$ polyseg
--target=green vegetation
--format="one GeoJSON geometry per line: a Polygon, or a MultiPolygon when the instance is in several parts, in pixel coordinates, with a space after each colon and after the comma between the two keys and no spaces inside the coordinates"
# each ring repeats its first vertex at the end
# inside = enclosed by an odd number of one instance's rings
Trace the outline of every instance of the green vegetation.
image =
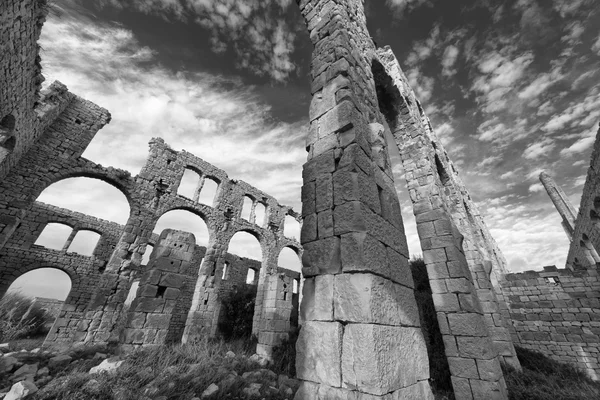
{"type": "Polygon", "coordinates": [[[226,340],[242,338],[249,338],[252,334],[252,328],[256,295],[256,286],[252,285],[245,285],[232,291],[225,295],[221,300],[222,303],[221,316],[218,326],[220,333],[226,340]]]}
{"type": "Polygon", "coordinates": [[[523,370],[519,372],[507,365],[503,366],[504,373],[509,392],[509,400],[583,400],[600,399],[600,383],[592,381],[585,373],[571,365],[555,361],[538,352],[515,346],[523,370]]]}
{"type": "Polygon", "coordinates": [[[17,339],[20,339],[32,336],[39,336],[46,333],[46,325],[55,318],[50,315],[34,303],[34,299],[30,298],[18,293],[7,293],[0,301],[0,343],[17,339]]]}
{"type": "MultiPolygon", "coordinates": [[[[205,339],[192,344],[180,345],[167,345],[154,348],[146,348],[135,351],[126,357],[124,362],[115,374],[104,373],[92,375],[88,373],[90,368],[100,363],[101,359],[90,355],[102,349],[97,348],[70,354],[75,360],[66,368],[58,373],[56,377],[31,398],[39,400],[73,400],[82,399],[109,400],[126,398],[131,400],[152,399],[174,399],[189,400],[200,395],[213,383],[218,385],[218,390],[206,399],[245,399],[249,397],[246,391],[254,383],[256,387],[257,398],[270,400],[279,399],[292,399],[297,384],[292,380],[282,379],[273,368],[267,369],[249,358],[256,349],[248,347],[248,342],[241,340],[228,341],[205,339]],[[226,354],[232,350],[236,355],[226,354]]],[[[282,369],[289,370],[290,366],[279,364],[282,369]]]]}

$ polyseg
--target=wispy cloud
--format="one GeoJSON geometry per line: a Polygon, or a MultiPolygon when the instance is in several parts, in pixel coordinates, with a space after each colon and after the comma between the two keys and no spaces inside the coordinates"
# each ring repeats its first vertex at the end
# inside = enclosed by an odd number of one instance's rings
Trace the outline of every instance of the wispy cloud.
{"type": "Polygon", "coordinates": [[[99,163],[127,169],[134,174],[138,172],[147,157],[147,144],[152,136],[161,136],[177,150],[184,149],[225,170],[233,178],[242,179],[279,199],[283,203],[299,208],[299,194],[301,183],[301,168],[306,156],[303,145],[306,130],[305,121],[285,123],[270,118],[270,106],[261,101],[254,88],[243,86],[239,79],[204,73],[174,73],[157,63],[153,50],[140,44],[132,32],[113,24],[100,24],[82,16],[63,12],[61,18],[50,18],[45,24],[41,40],[44,72],[48,83],[56,79],[65,83],[71,91],[109,109],[113,117],[111,123],[101,130],[83,156],[99,163]]]}
{"type": "Polygon", "coordinates": [[[298,25],[284,19],[293,0],[267,0],[255,1],[219,0],[134,0],[126,2],[118,0],[100,0],[98,6],[133,9],[148,14],[156,15],[164,18],[198,24],[210,31],[210,41],[214,52],[221,53],[232,49],[236,55],[236,64],[238,68],[250,71],[261,76],[268,76],[277,81],[284,81],[297,68],[290,59],[295,47],[296,31],[298,25]]]}

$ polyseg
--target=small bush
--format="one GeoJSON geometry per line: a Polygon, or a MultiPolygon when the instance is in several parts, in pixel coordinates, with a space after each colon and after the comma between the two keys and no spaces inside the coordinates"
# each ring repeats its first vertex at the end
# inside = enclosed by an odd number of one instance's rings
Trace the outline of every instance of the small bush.
{"type": "Polygon", "coordinates": [[[240,288],[237,288],[233,291],[224,295],[221,300],[222,304],[221,317],[218,326],[220,332],[226,340],[238,338],[250,338],[252,332],[252,328],[256,295],[256,287],[252,285],[245,285],[240,288]]]}
{"type": "Polygon", "coordinates": [[[25,337],[39,335],[45,332],[45,325],[55,318],[34,303],[34,299],[30,298],[18,293],[7,293],[0,301],[0,342],[23,338],[25,337]]]}

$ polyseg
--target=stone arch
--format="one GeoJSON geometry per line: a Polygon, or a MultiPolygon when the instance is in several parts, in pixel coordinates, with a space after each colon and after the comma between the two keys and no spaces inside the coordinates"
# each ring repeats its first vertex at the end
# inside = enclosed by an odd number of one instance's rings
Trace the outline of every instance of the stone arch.
{"type": "Polygon", "coordinates": [[[299,250],[293,246],[289,245],[284,247],[279,251],[278,262],[278,267],[292,270],[297,272],[301,272],[301,267],[302,267],[299,250]]]}
{"type": "Polygon", "coordinates": [[[200,204],[204,204],[210,207],[214,207],[220,192],[221,186],[221,180],[211,175],[200,175],[202,176],[197,193],[197,198],[193,199],[200,204]]]}
{"type": "MultiPolygon", "coordinates": [[[[6,292],[17,279],[33,271],[44,269],[53,269],[58,270],[66,274],[69,278],[71,283],[71,287],[65,301],[66,304],[69,299],[74,302],[74,299],[70,299],[75,293],[79,293],[84,290],[83,279],[71,266],[58,264],[45,261],[24,262],[16,268],[16,273],[10,274],[0,274],[0,298],[3,297],[6,292]]],[[[21,260],[15,260],[17,263],[21,260]]]]}
{"type": "Polygon", "coordinates": [[[137,203],[134,197],[134,185],[129,176],[128,179],[119,179],[117,175],[126,173],[116,170],[110,171],[101,169],[86,167],[72,167],[74,168],[61,171],[55,174],[43,176],[38,180],[36,180],[36,185],[33,189],[32,196],[34,200],[38,199],[43,192],[55,184],[70,178],[88,178],[102,181],[119,190],[125,197],[129,205],[130,213],[137,208],[137,203]]]}
{"type": "Polygon", "coordinates": [[[251,196],[247,194],[244,194],[242,200],[241,210],[240,217],[245,220],[249,222],[251,222],[252,210],[255,199],[251,196]]]}
{"type": "Polygon", "coordinates": [[[227,251],[231,254],[236,254],[236,255],[248,258],[254,258],[251,256],[240,254],[232,253],[231,248],[231,243],[237,234],[241,233],[245,233],[255,238],[258,243],[259,247],[261,251],[260,259],[259,261],[263,259],[264,255],[265,239],[263,235],[257,230],[249,228],[242,228],[237,230],[232,234],[227,243],[227,251]]]}
{"type": "Polygon", "coordinates": [[[171,213],[181,211],[190,213],[198,217],[203,223],[204,227],[206,227],[206,235],[200,234],[200,231],[192,232],[196,239],[196,244],[202,244],[205,246],[209,243],[214,236],[214,227],[208,223],[210,223],[210,219],[208,218],[206,213],[194,207],[182,206],[175,206],[167,209],[156,219],[153,231],[158,234],[161,234],[156,230],[158,229],[162,230],[169,228],[189,232],[189,228],[185,228],[187,224],[183,224],[175,223],[175,226],[166,226],[162,229],[158,226],[160,222],[167,214],[171,213]],[[204,242],[205,237],[206,241],[204,242]]]}

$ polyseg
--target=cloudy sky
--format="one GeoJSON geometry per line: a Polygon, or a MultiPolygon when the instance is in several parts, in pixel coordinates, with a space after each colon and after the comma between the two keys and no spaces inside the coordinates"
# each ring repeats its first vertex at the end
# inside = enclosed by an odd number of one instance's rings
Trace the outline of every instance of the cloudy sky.
{"type": "MultiPolygon", "coordinates": [[[[300,209],[301,167],[306,158],[304,147],[310,98],[309,71],[312,48],[295,0],[98,0],[56,0],[41,37],[43,67],[47,81],[60,80],[75,93],[112,111],[112,122],[99,133],[83,156],[99,163],[127,169],[136,175],[146,160],[149,138],[160,135],[176,150],[185,149],[228,172],[231,178],[242,179],[279,199],[281,203],[300,209]]],[[[449,153],[513,270],[541,269],[545,265],[564,267],[568,244],[558,216],[537,178],[542,169],[552,174],[577,209],[600,116],[599,64],[600,60],[600,17],[595,0],[465,0],[458,3],[439,0],[366,0],[368,26],[378,46],[391,45],[449,153]]],[[[124,223],[128,214],[127,203],[119,191],[95,180],[66,180],[47,189],[39,200],[124,223]]],[[[404,180],[397,182],[411,253],[421,253],[404,180]]],[[[202,244],[202,222],[182,215],[170,215],[160,220],[159,228],[171,227],[195,231],[202,244]]],[[[242,238],[235,247],[243,254],[256,255],[257,244],[242,238]]]]}

